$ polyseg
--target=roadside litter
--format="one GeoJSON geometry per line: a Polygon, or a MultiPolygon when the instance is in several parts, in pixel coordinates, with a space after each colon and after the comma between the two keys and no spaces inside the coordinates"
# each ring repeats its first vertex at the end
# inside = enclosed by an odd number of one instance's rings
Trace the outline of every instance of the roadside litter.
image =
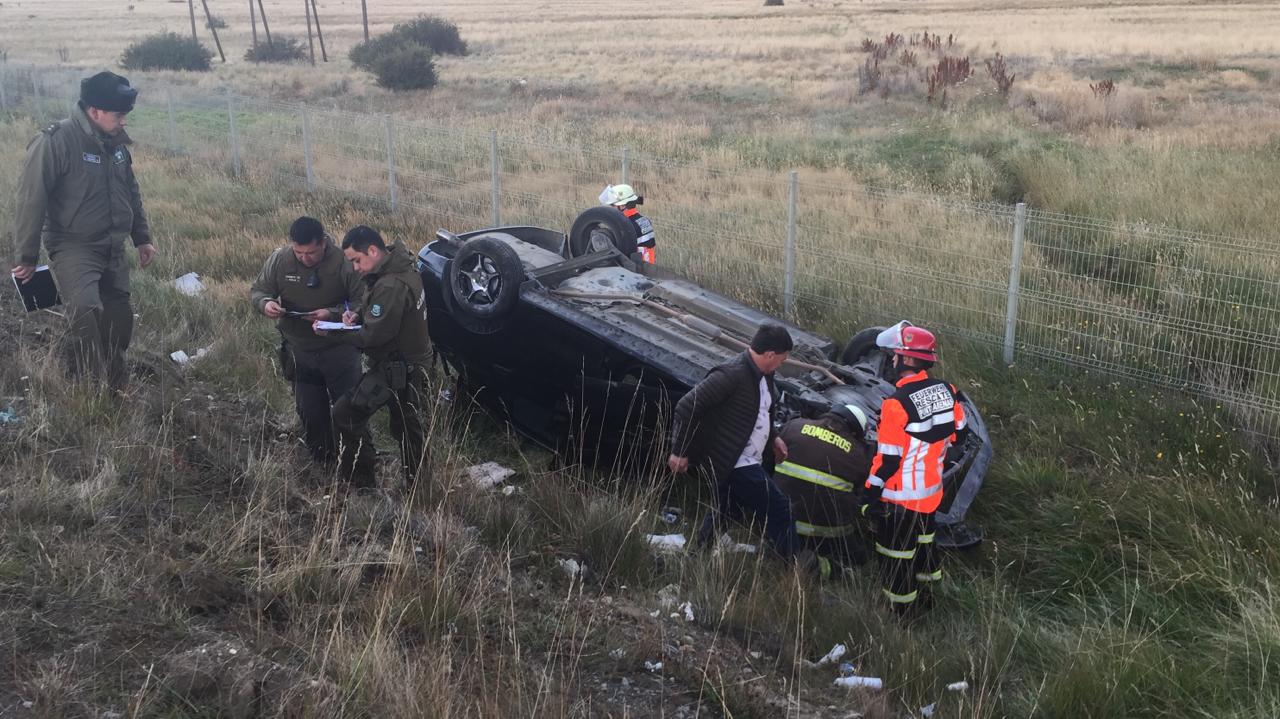
{"type": "Polygon", "coordinates": [[[565,573],[571,580],[578,578],[581,573],[585,570],[585,565],[579,563],[576,559],[563,559],[559,560],[559,565],[565,573]]]}
{"type": "Polygon", "coordinates": [[[847,676],[849,677],[839,677],[834,680],[834,685],[849,688],[862,688],[874,690],[878,690],[882,688],[883,684],[882,679],[877,677],[847,676]]]}
{"type": "Polygon", "coordinates": [[[678,609],[681,611],[686,622],[693,622],[695,619],[691,602],[686,601],[680,605],[678,609]]]}
{"type": "Polygon", "coordinates": [[[504,467],[496,462],[491,461],[467,467],[465,471],[469,479],[478,487],[482,489],[495,489],[507,479],[515,475],[515,470],[504,467]]]}
{"type": "Polygon", "coordinates": [[[646,670],[650,672],[658,672],[662,670],[663,666],[663,662],[656,662],[645,660],[645,666],[646,670]]]}
{"type": "Polygon", "coordinates": [[[830,651],[816,662],[816,666],[821,666],[838,662],[847,652],[847,647],[843,644],[837,643],[830,651]]]}
{"type": "Polygon", "coordinates": [[[193,297],[198,295],[205,291],[206,287],[201,281],[198,274],[194,272],[190,272],[172,281],[178,291],[184,295],[193,297]]]}
{"type": "MultiPolygon", "coordinates": [[[[957,692],[966,691],[969,687],[968,681],[963,681],[954,682],[946,685],[946,691],[957,692]]],[[[920,708],[920,713],[923,718],[928,719],[936,713],[938,702],[935,702],[920,708]]]]}
{"type": "Polygon", "coordinates": [[[22,419],[15,409],[10,404],[6,409],[0,412],[0,424],[13,424],[20,423],[22,419]]]}
{"type": "Polygon", "coordinates": [[[650,545],[656,550],[666,553],[676,553],[682,551],[686,544],[686,539],[683,534],[656,535],[650,534],[645,536],[650,545]]]}
{"type": "Polygon", "coordinates": [[[208,355],[212,347],[205,347],[197,350],[194,355],[190,355],[182,350],[177,350],[169,355],[174,362],[181,366],[185,366],[193,362],[201,359],[208,355]]]}
{"type": "Polygon", "coordinates": [[[754,554],[757,550],[756,545],[736,542],[732,538],[728,533],[724,533],[720,537],[715,550],[717,552],[725,551],[729,552],[754,554]]]}
{"type": "Polygon", "coordinates": [[[680,508],[667,506],[662,508],[659,516],[662,521],[667,524],[675,524],[679,521],[681,514],[680,508]]]}

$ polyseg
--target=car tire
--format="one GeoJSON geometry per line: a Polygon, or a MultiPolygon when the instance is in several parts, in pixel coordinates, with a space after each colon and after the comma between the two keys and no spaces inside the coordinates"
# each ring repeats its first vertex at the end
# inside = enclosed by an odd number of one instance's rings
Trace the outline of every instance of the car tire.
{"type": "Polygon", "coordinates": [[[520,287],[525,278],[523,266],[516,251],[506,243],[489,237],[479,237],[466,241],[446,265],[444,289],[446,304],[466,327],[474,331],[483,331],[510,315],[519,299],[520,287]]]}
{"type": "Polygon", "coordinates": [[[571,257],[578,257],[603,248],[593,246],[593,233],[600,233],[607,236],[613,246],[626,258],[637,252],[638,237],[634,225],[619,209],[609,206],[602,206],[589,209],[580,214],[573,224],[569,236],[569,248],[571,257]]]}
{"type": "Polygon", "coordinates": [[[886,327],[869,327],[859,331],[851,337],[840,356],[840,364],[851,366],[863,361],[866,356],[877,349],[876,338],[886,327]]]}

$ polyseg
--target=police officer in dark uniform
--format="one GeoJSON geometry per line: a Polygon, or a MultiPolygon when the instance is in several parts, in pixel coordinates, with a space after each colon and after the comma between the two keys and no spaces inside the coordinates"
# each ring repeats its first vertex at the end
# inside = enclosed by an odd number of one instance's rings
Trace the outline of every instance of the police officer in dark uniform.
{"type": "MultiPolygon", "coordinates": [[[[338,341],[360,348],[368,358],[368,368],[354,389],[338,399],[333,408],[333,420],[341,439],[339,475],[359,488],[375,485],[376,454],[368,422],[383,405],[389,407],[391,432],[400,445],[405,480],[412,483],[424,463],[426,427],[423,414],[427,364],[430,353],[424,291],[411,254],[400,244],[386,245],[377,231],[363,225],[352,228],[343,239],[343,252],[363,278],[367,287],[362,313],[344,312],[343,323],[360,326],[359,330],[344,330],[327,333],[338,341]]],[[[325,335],[325,331],[312,325],[316,334],[325,335]]]]}
{"type": "Polygon", "coordinates": [[[122,389],[128,380],[124,357],[133,331],[133,314],[130,302],[129,269],[123,245],[125,237],[131,237],[143,269],[156,257],[128,147],[131,141],[125,130],[128,113],[133,109],[137,94],[126,78],[107,71],[82,80],[79,104],[70,117],[46,128],[30,143],[16,195],[14,234],[16,265],[10,272],[23,283],[34,274],[42,241],[70,321],[70,336],[74,371],[81,375],[104,376],[111,388],[122,389]]]}
{"type": "Polygon", "coordinates": [[[337,460],[337,450],[330,413],[331,404],[354,387],[361,374],[360,353],[355,347],[313,334],[310,323],[317,320],[338,321],[346,309],[358,308],[364,283],[317,219],[303,216],[294,221],[289,229],[289,244],[272,252],[251,288],[251,303],[261,313],[276,320],[282,339],[278,353],[283,374],[293,385],[296,409],[301,422],[305,443],[316,462],[327,463],[337,460]]]}

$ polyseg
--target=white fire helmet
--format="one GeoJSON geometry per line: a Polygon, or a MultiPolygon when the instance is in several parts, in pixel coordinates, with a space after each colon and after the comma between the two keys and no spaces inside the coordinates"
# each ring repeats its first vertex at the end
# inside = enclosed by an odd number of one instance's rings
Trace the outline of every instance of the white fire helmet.
{"type": "Polygon", "coordinates": [[[620,184],[618,185],[607,185],[599,196],[599,201],[602,205],[623,206],[639,199],[633,188],[628,184],[620,184]]]}

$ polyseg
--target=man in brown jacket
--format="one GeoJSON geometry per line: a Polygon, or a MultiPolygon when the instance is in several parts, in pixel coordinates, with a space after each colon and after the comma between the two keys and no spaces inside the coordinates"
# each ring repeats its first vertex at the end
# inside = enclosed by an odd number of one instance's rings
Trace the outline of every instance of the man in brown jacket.
{"type": "Polygon", "coordinates": [[[859,406],[841,404],[816,419],[798,418],[787,423],[779,433],[788,448],[788,458],[775,466],[773,478],[780,489],[790,500],[797,533],[804,545],[816,551],[820,558],[820,571],[827,576],[833,569],[831,561],[841,565],[862,564],[866,558],[858,532],[862,487],[870,470],[870,459],[865,439],[866,414],[859,406]]]}
{"type": "Polygon", "coordinates": [[[312,332],[311,322],[318,320],[338,321],[346,310],[359,308],[365,284],[317,219],[303,216],[294,221],[289,228],[289,243],[270,255],[252,286],[250,296],[253,307],[276,321],[282,339],[278,354],[282,372],[293,388],[296,410],[301,422],[304,441],[316,461],[325,464],[336,461],[337,455],[330,410],[331,404],[354,387],[362,374],[359,349],[330,337],[320,337],[312,332]]]}
{"type": "Polygon", "coordinates": [[[129,269],[123,246],[124,238],[131,237],[143,269],[156,257],[128,147],[132,143],[125,131],[128,113],[133,109],[137,94],[126,78],[104,71],[82,81],[80,99],[71,116],[42,130],[29,145],[16,196],[14,231],[16,264],[10,272],[23,283],[35,273],[42,241],[47,251],[53,275],[69,316],[73,371],[80,375],[104,376],[112,389],[122,389],[128,380],[124,357],[133,331],[133,314],[130,302],[129,269]]]}
{"type": "MultiPolygon", "coordinates": [[[[424,290],[411,254],[399,243],[388,247],[376,230],[362,225],[351,229],[343,239],[342,250],[367,285],[362,314],[344,312],[343,323],[354,326],[363,318],[359,329],[329,332],[336,341],[359,348],[367,355],[369,368],[352,390],[338,399],[333,408],[333,421],[340,437],[339,475],[359,488],[375,485],[376,454],[368,422],[382,406],[389,406],[391,432],[400,445],[403,471],[407,482],[412,483],[424,464],[426,427],[423,414],[427,365],[430,355],[424,290]]],[[[314,333],[324,336],[327,332],[313,325],[314,333]]]]}
{"type": "Polygon", "coordinates": [[[772,374],[785,362],[794,343],[785,327],[767,323],[758,329],[747,351],[717,367],[679,400],[673,412],[672,451],[667,464],[678,475],[692,468],[713,480],[716,502],[697,535],[698,544],[710,542],[723,519],[748,518],[762,520],[764,531],[778,553],[787,558],[799,549],[788,500],[771,480],[763,465],[787,458],[788,447],[772,430],[778,396],[772,374]]]}

